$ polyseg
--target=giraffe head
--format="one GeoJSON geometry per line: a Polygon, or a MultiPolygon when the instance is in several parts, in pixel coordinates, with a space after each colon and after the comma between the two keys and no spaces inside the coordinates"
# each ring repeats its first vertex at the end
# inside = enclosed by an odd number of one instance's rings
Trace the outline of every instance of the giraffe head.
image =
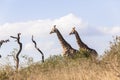
{"type": "Polygon", "coordinates": [[[50,34],[55,33],[56,33],[57,29],[55,24],[50,33],[50,34]]]}
{"type": "Polygon", "coordinates": [[[75,31],[75,27],[73,27],[71,33],[70,31],[69,35],[75,34],[76,30],[75,31]]]}

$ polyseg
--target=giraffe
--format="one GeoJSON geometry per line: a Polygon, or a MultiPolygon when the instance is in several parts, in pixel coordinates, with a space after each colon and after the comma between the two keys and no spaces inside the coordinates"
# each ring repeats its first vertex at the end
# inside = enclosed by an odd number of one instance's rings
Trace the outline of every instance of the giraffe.
{"type": "Polygon", "coordinates": [[[72,31],[68,34],[70,35],[74,34],[76,38],[77,43],[79,47],[80,48],[84,49],[90,52],[91,55],[97,57],[98,55],[98,53],[96,52],[97,51],[87,46],[81,39],[78,33],[75,29],[75,28],[76,27],[72,28],[72,31]]]}
{"type": "Polygon", "coordinates": [[[55,24],[50,33],[50,34],[55,33],[56,33],[59,40],[62,46],[63,50],[63,56],[68,56],[73,58],[74,56],[74,55],[79,51],[75,49],[71,47],[71,46],[63,37],[59,31],[56,27],[56,26],[55,24]]]}

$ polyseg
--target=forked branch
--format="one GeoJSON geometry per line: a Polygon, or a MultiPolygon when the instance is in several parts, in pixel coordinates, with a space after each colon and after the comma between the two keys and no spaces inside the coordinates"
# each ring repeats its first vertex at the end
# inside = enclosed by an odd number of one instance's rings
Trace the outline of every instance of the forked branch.
{"type": "Polygon", "coordinates": [[[19,55],[22,49],[22,43],[20,42],[20,38],[21,32],[20,34],[19,32],[17,37],[11,36],[10,37],[14,39],[16,39],[16,40],[19,45],[19,50],[16,55],[16,69],[18,72],[19,64],[19,55]]]}
{"type": "Polygon", "coordinates": [[[37,43],[36,42],[33,38],[33,34],[32,37],[32,41],[34,44],[36,49],[41,53],[42,57],[42,62],[44,62],[44,55],[42,51],[37,47],[37,43]]]}

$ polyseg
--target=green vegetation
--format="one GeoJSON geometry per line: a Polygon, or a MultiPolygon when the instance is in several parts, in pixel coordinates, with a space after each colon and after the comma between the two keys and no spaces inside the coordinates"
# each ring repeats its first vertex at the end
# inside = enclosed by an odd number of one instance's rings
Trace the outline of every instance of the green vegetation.
{"type": "Polygon", "coordinates": [[[113,42],[110,42],[110,48],[107,52],[106,50],[105,53],[101,58],[101,60],[97,60],[93,61],[87,54],[88,52],[84,50],[81,50],[77,56],[73,59],[67,58],[60,55],[51,56],[47,59],[46,59],[44,63],[39,62],[35,63],[31,63],[31,60],[29,60],[30,65],[29,63],[28,67],[20,68],[18,72],[16,72],[14,68],[9,65],[7,65],[2,69],[0,71],[0,80],[120,80],[120,45],[120,37],[116,37],[113,42]]]}

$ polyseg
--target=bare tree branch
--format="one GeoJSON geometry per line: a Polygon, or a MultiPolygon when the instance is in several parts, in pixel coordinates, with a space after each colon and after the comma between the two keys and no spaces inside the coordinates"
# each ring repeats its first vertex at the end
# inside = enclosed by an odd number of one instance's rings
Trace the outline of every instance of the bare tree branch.
{"type": "Polygon", "coordinates": [[[44,55],[42,51],[37,47],[37,43],[36,42],[33,38],[33,34],[32,37],[32,41],[34,44],[36,49],[41,53],[42,57],[42,62],[44,62],[44,55]]]}
{"type": "MultiPolygon", "coordinates": [[[[0,49],[2,45],[4,43],[10,42],[9,41],[9,39],[5,40],[1,40],[0,43],[0,49]]],[[[0,54],[0,59],[2,57],[0,54]]]]}
{"type": "Polygon", "coordinates": [[[17,39],[19,37],[9,36],[12,38],[17,39]]]}
{"type": "Polygon", "coordinates": [[[0,43],[0,49],[2,45],[4,43],[10,42],[9,41],[9,39],[5,40],[1,40],[0,43]]]}
{"type": "Polygon", "coordinates": [[[21,32],[20,34],[19,32],[17,37],[11,36],[9,37],[16,39],[18,44],[19,44],[19,50],[17,54],[16,55],[16,69],[18,72],[19,62],[19,55],[22,49],[22,43],[20,42],[20,38],[21,32]]]}

